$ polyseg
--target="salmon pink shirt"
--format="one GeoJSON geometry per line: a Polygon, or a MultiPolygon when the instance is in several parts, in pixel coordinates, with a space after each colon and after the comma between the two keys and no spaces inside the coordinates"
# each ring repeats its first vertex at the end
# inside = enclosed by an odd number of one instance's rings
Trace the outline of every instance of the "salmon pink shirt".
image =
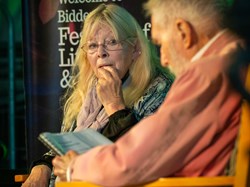
{"type": "Polygon", "coordinates": [[[205,48],[199,55],[182,73],[175,81],[170,90],[164,102],[155,114],[142,120],[133,128],[116,142],[112,145],[96,147],[84,154],[78,156],[71,163],[70,167],[72,180],[78,180],[87,181],[104,186],[121,186],[142,183],[155,180],[160,177],[175,176],[213,176],[222,175],[225,168],[228,162],[235,143],[240,122],[241,102],[241,97],[231,86],[225,71],[231,62],[230,55],[237,52],[237,45],[241,41],[226,30],[224,33],[219,33],[205,48]]]}

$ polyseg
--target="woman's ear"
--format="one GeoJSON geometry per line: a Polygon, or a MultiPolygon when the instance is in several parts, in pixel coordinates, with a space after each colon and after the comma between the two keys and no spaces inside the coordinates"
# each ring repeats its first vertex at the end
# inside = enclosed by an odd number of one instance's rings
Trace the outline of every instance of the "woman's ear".
{"type": "Polygon", "coordinates": [[[136,61],[137,59],[141,54],[141,48],[139,42],[137,41],[134,47],[132,58],[133,61],[136,61]]]}
{"type": "Polygon", "coordinates": [[[177,34],[178,38],[179,36],[179,41],[182,42],[184,48],[187,49],[191,48],[193,44],[194,40],[193,42],[192,27],[190,24],[190,23],[183,19],[179,19],[181,18],[175,20],[175,26],[177,34]]]}

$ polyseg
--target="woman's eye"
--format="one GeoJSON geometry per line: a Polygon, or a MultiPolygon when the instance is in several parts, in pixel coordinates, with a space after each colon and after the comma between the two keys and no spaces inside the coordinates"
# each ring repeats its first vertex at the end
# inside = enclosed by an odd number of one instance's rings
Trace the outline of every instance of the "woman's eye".
{"type": "Polygon", "coordinates": [[[118,41],[114,39],[113,39],[109,41],[108,44],[109,45],[114,45],[118,44],[118,41]]]}
{"type": "Polygon", "coordinates": [[[90,43],[88,46],[89,49],[93,49],[97,48],[98,45],[95,43],[90,43]]]}

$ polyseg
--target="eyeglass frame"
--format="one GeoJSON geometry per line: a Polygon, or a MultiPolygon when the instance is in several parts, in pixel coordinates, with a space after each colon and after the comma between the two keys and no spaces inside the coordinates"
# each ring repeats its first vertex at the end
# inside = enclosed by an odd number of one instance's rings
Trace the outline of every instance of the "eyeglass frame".
{"type": "MultiPolygon", "coordinates": [[[[85,47],[87,43],[83,44],[81,47],[82,50],[87,53],[92,54],[98,51],[98,49],[101,45],[105,50],[110,51],[115,51],[122,50],[122,48],[120,49],[111,50],[107,48],[107,44],[105,44],[106,40],[105,42],[100,44],[96,43],[94,43],[98,45],[97,46],[96,51],[91,52],[87,51],[90,49],[85,50],[84,47],[85,47]]],[[[128,37],[122,40],[117,40],[115,38],[116,42],[117,41],[117,45],[121,44],[122,46],[122,43],[126,41],[131,38],[137,38],[135,37],[128,37]]],[[[113,39],[107,41],[110,42],[113,40],[115,39],[113,39]]],[[[133,46],[135,45],[134,43],[134,45],[130,43],[129,44],[133,46]]]]}

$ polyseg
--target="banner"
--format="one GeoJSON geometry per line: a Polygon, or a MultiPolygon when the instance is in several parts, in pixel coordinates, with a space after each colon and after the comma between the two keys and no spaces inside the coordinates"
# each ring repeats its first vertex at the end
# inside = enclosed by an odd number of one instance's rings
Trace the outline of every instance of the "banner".
{"type": "Polygon", "coordinates": [[[74,62],[75,52],[79,42],[82,24],[88,13],[101,3],[115,3],[125,8],[137,19],[147,37],[149,35],[151,26],[148,20],[145,19],[142,7],[144,0],[39,0],[35,1],[31,0],[23,0],[24,50],[25,76],[26,106],[27,148],[28,166],[34,160],[38,159],[44,153],[48,150],[37,140],[38,134],[45,131],[54,132],[59,132],[62,121],[62,109],[60,103],[60,98],[65,90],[69,86],[70,74],[70,68],[74,62]]]}

